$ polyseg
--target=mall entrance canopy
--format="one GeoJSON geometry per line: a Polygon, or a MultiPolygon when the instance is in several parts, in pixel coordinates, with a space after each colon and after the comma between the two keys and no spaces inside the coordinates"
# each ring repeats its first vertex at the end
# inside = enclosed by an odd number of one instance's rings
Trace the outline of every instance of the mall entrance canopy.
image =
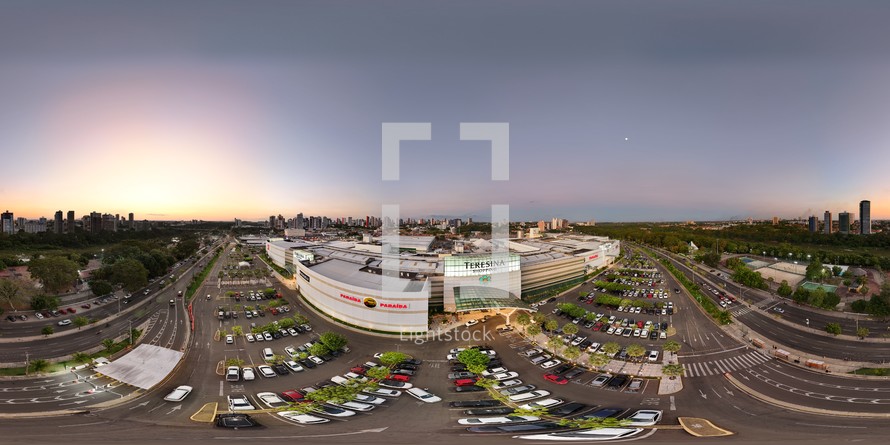
{"type": "Polygon", "coordinates": [[[456,308],[455,312],[463,312],[487,309],[516,309],[533,310],[530,306],[515,295],[505,290],[491,287],[479,286],[456,286],[454,289],[455,302],[456,308]]]}
{"type": "Polygon", "coordinates": [[[165,379],[183,356],[183,352],[157,346],[144,344],[139,346],[131,352],[107,365],[96,368],[95,372],[129,385],[146,390],[150,389],[165,379]]]}

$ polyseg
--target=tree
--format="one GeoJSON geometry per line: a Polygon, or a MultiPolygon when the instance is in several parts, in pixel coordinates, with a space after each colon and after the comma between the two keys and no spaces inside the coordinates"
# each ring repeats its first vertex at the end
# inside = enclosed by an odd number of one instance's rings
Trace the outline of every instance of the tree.
{"type": "Polygon", "coordinates": [[[834,335],[838,335],[842,333],[842,328],[840,324],[835,322],[830,323],[826,324],[825,328],[826,332],[827,332],[834,335]]]}
{"type": "Polygon", "coordinates": [[[388,352],[384,352],[379,359],[382,364],[386,366],[393,366],[397,364],[402,362],[408,358],[407,354],[395,351],[390,351],[388,352]]]}
{"type": "Polygon", "coordinates": [[[42,294],[31,297],[30,301],[30,305],[32,309],[36,311],[47,310],[54,310],[58,308],[60,301],[59,297],[43,295],[42,294]]]}
{"type": "Polygon", "coordinates": [[[86,364],[92,361],[92,359],[91,355],[83,352],[77,352],[72,355],[72,360],[78,363],[85,364],[86,364]]]}
{"type": "Polygon", "coordinates": [[[666,352],[676,353],[680,350],[682,346],[677,342],[672,340],[671,340],[664,342],[662,349],[666,352]]]}
{"type": "Polygon", "coordinates": [[[807,300],[808,304],[809,304],[815,307],[821,307],[825,300],[827,293],[822,287],[819,287],[810,292],[807,300]]]}
{"type": "Polygon", "coordinates": [[[638,344],[629,344],[626,349],[627,355],[633,358],[637,358],[641,357],[646,354],[646,349],[642,345],[638,344]]]}
{"type": "Polygon", "coordinates": [[[793,291],[789,284],[788,284],[787,280],[783,280],[780,285],[777,291],[779,295],[786,298],[792,295],[793,291]]]}
{"type": "Polygon", "coordinates": [[[490,357],[479,350],[480,349],[473,348],[460,351],[457,355],[457,360],[461,363],[467,366],[468,369],[482,367],[483,371],[485,369],[490,361],[490,357]]]}
{"type": "Polygon", "coordinates": [[[107,352],[111,352],[113,350],[115,346],[115,342],[114,340],[110,338],[105,338],[107,339],[103,339],[101,343],[105,348],[107,352]]]}
{"type": "Polygon", "coordinates": [[[225,364],[227,365],[225,366],[234,366],[243,367],[245,363],[244,360],[237,358],[231,358],[226,360],[225,364]]]}
{"type": "Polygon", "coordinates": [[[542,332],[541,326],[537,324],[531,324],[533,325],[529,325],[526,329],[526,333],[531,336],[536,336],[541,334],[542,332]]]}
{"type": "Polygon", "coordinates": [[[588,358],[588,362],[592,367],[597,368],[601,368],[606,365],[610,363],[611,359],[607,356],[603,354],[596,353],[590,354],[588,358]]]}
{"type": "Polygon", "coordinates": [[[840,276],[842,272],[842,268],[839,266],[836,265],[832,267],[832,273],[834,277],[840,276]]]}
{"type": "Polygon", "coordinates": [[[18,282],[8,279],[0,279],[0,297],[14,310],[16,309],[15,305],[18,304],[18,299],[22,289],[18,282]]]}
{"type": "Polygon", "coordinates": [[[820,281],[823,279],[825,271],[822,263],[817,257],[807,266],[805,275],[808,280],[815,281],[820,281]]]}
{"type": "Polygon", "coordinates": [[[319,341],[326,346],[332,351],[336,351],[341,349],[347,345],[348,341],[345,336],[338,333],[332,332],[324,332],[319,336],[319,341]]]}
{"type": "Polygon", "coordinates": [[[675,379],[678,376],[682,376],[684,373],[684,369],[682,365],[678,364],[670,363],[672,364],[667,364],[662,366],[662,373],[667,376],[669,376],[671,380],[675,379]]]}
{"type": "Polygon", "coordinates": [[[321,343],[314,343],[309,349],[309,351],[312,355],[319,356],[328,354],[332,351],[325,344],[321,343]]]}
{"type": "Polygon", "coordinates": [[[560,337],[556,336],[549,338],[546,345],[547,349],[557,354],[563,349],[564,345],[560,337]]]}
{"type": "Polygon", "coordinates": [[[232,334],[237,337],[243,335],[243,330],[242,326],[238,325],[234,325],[232,329],[232,334]]]}
{"type": "Polygon", "coordinates": [[[575,324],[571,323],[567,323],[567,324],[563,326],[563,332],[568,335],[573,335],[578,333],[579,331],[579,327],[575,324]]]}
{"type": "Polygon", "coordinates": [[[78,269],[79,265],[73,261],[63,257],[54,256],[54,257],[39,258],[31,261],[28,269],[32,276],[38,279],[43,285],[46,290],[51,293],[58,293],[68,289],[73,285],[78,277],[78,269]]]}
{"type": "Polygon", "coordinates": [[[83,316],[78,316],[73,319],[73,324],[79,328],[79,329],[88,324],[89,324],[89,319],[83,316]]]}
{"type": "Polygon", "coordinates": [[[861,339],[863,339],[868,336],[870,332],[868,328],[864,327],[858,327],[856,333],[857,331],[857,336],[861,339]]]}
{"type": "Polygon", "coordinates": [[[109,294],[113,291],[113,287],[110,282],[100,279],[94,279],[89,282],[90,289],[95,296],[101,296],[109,294]]]}
{"type": "Polygon", "coordinates": [[[382,380],[386,379],[389,375],[389,369],[385,367],[379,366],[381,367],[374,367],[366,371],[365,375],[370,378],[376,380],[382,380]]]}
{"type": "Polygon", "coordinates": [[[27,367],[29,372],[34,372],[38,374],[46,370],[49,366],[49,361],[42,359],[36,359],[29,362],[27,367]]]}
{"type": "Polygon", "coordinates": [[[577,359],[581,354],[581,349],[577,346],[570,346],[566,347],[562,354],[566,359],[573,360],[577,359]]]}
{"type": "Polygon", "coordinates": [[[621,347],[618,343],[614,342],[608,342],[602,345],[602,350],[608,357],[612,357],[620,351],[621,347]]]}
{"type": "Polygon", "coordinates": [[[54,333],[54,329],[52,325],[47,325],[42,328],[41,332],[44,336],[48,336],[53,334],[54,333]]]}
{"type": "Polygon", "coordinates": [[[525,327],[531,324],[531,317],[528,312],[520,312],[517,316],[516,323],[524,328],[525,327]]]}
{"type": "Polygon", "coordinates": [[[550,318],[548,318],[544,323],[544,324],[543,328],[548,331],[553,331],[557,329],[558,328],[558,324],[557,320],[550,318]]]}

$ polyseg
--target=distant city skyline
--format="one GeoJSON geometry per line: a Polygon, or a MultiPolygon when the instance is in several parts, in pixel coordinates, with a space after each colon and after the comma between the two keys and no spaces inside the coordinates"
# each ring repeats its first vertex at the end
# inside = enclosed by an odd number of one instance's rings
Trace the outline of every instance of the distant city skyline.
{"type": "Polygon", "coordinates": [[[871,220],[890,219],[890,183],[883,177],[890,155],[886,118],[890,115],[890,3],[863,2],[635,1],[487,2],[466,1],[324,2],[167,1],[122,3],[112,1],[40,2],[13,0],[4,2],[0,16],[0,178],[0,208],[28,218],[53,217],[56,210],[130,212],[149,220],[261,220],[285,211],[336,217],[380,214],[383,204],[399,204],[404,217],[443,215],[487,220],[492,204],[509,204],[511,221],[533,221],[558,217],[576,221],[663,221],[795,218],[857,210],[860,200],[869,199],[871,220]],[[510,124],[510,181],[491,181],[488,143],[460,140],[460,122],[506,122],[510,124]],[[432,140],[401,143],[401,181],[381,181],[381,124],[385,122],[431,122],[432,140]]]}

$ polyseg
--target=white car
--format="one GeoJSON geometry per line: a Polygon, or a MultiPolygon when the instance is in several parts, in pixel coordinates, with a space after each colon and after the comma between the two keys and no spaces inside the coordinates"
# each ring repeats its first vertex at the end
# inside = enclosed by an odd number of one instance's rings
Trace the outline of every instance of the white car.
{"type": "Polygon", "coordinates": [[[240,368],[237,366],[228,366],[226,373],[226,381],[233,382],[239,381],[241,376],[240,375],[240,368]]]}
{"type": "Polygon", "coordinates": [[[255,379],[255,373],[252,367],[246,367],[242,369],[242,376],[243,380],[248,381],[256,380],[255,379]]]}
{"type": "Polygon", "coordinates": [[[354,416],[357,412],[329,405],[324,405],[316,408],[312,409],[312,411],[334,417],[349,417],[354,416]]]}
{"type": "Polygon", "coordinates": [[[536,390],[508,396],[509,400],[513,402],[518,402],[536,399],[549,396],[551,393],[546,390],[536,390]]]}
{"type": "Polygon", "coordinates": [[[71,324],[72,323],[70,319],[65,319],[58,322],[58,326],[66,326],[71,324]]]}
{"type": "Polygon", "coordinates": [[[562,363],[560,360],[554,359],[543,363],[539,366],[544,369],[549,369],[554,367],[562,363]]]}
{"type": "Polygon", "coordinates": [[[456,348],[454,348],[449,351],[449,354],[457,354],[465,350],[466,350],[466,348],[460,347],[456,348]]]}
{"type": "Polygon", "coordinates": [[[246,333],[245,336],[246,339],[248,343],[256,341],[254,335],[251,333],[246,333]]]}
{"type": "Polygon", "coordinates": [[[655,350],[651,350],[648,356],[648,361],[652,362],[656,362],[658,360],[659,352],[660,351],[655,350]]]}
{"type": "Polygon", "coordinates": [[[332,382],[339,385],[345,385],[349,383],[350,382],[348,378],[342,376],[336,375],[330,378],[331,383],[332,382]]]}
{"type": "Polygon", "coordinates": [[[531,410],[544,409],[550,408],[563,403],[563,400],[556,398],[548,398],[536,402],[532,402],[518,406],[519,409],[531,410]]]}
{"type": "Polygon", "coordinates": [[[366,394],[356,394],[353,399],[354,400],[363,403],[376,405],[380,405],[385,403],[385,399],[366,394]]]}
{"type": "Polygon", "coordinates": [[[514,372],[510,371],[512,372],[505,372],[491,375],[490,377],[498,381],[502,381],[515,378],[519,376],[518,372],[514,372]]]}
{"type": "Polygon", "coordinates": [[[289,356],[293,357],[298,355],[298,351],[292,346],[288,346],[284,348],[285,353],[289,356]]]}
{"type": "Polygon", "coordinates": [[[394,380],[385,380],[378,382],[379,386],[386,388],[398,389],[403,390],[411,389],[414,385],[410,383],[394,380]]]}
{"type": "Polygon", "coordinates": [[[299,333],[296,329],[292,328],[289,328],[287,331],[290,336],[295,336],[299,335],[299,333]]]}
{"type": "Polygon", "coordinates": [[[520,385],[524,382],[518,379],[512,379],[510,380],[502,381],[497,383],[497,384],[492,385],[492,389],[498,390],[514,386],[520,385]]]}
{"type": "Polygon", "coordinates": [[[525,356],[526,357],[531,357],[539,354],[543,352],[541,349],[537,348],[532,348],[521,353],[521,355],[525,356]]]}
{"type": "Polygon", "coordinates": [[[639,410],[624,420],[631,421],[626,425],[635,427],[642,426],[652,426],[656,424],[661,420],[662,414],[662,410],[639,410]]]}
{"type": "Polygon", "coordinates": [[[268,407],[273,409],[282,407],[289,406],[289,403],[285,401],[279,396],[272,392],[261,392],[256,394],[258,399],[268,407]]]}
{"type": "Polygon", "coordinates": [[[233,335],[226,335],[226,339],[225,340],[226,344],[232,344],[234,343],[234,339],[233,335]]]}
{"type": "Polygon", "coordinates": [[[401,391],[390,389],[383,388],[379,388],[374,390],[362,390],[367,394],[376,396],[391,397],[398,397],[401,395],[401,391]]]}
{"type": "Polygon", "coordinates": [[[190,393],[193,389],[191,386],[183,385],[176,388],[164,398],[165,401],[180,402],[186,398],[190,393]]]}
{"type": "Polygon", "coordinates": [[[283,362],[285,366],[289,369],[294,372],[300,372],[304,370],[304,368],[295,361],[291,360],[287,360],[283,362]]]}
{"type": "Polygon", "coordinates": [[[320,365],[325,363],[325,361],[319,357],[312,355],[311,355],[307,357],[307,358],[317,365],[320,365]]]}
{"type": "Polygon", "coordinates": [[[307,414],[301,414],[297,412],[293,411],[282,411],[275,413],[279,416],[285,419],[293,421],[300,424],[316,424],[325,423],[330,421],[330,419],[323,418],[307,414]]]}
{"type": "Polygon", "coordinates": [[[344,409],[365,412],[370,411],[376,407],[374,405],[353,401],[348,401],[341,403],[329,403],[332,405],[344,409]]]}
{"type": "Polygon", "coordinates": [[[272,341],[273,339],[272,335],[268,332],[263,332],[262,336],[263,334],[264,341],[272,341]]]}
{"type": "Polygon", "coordinates": [[[228,406],[230,411],[240,411],[255,410],[254,406],[248,400],[247,396],[241,395],[236,395],[232,396],[228,396],[228,406]]]}
{"type": "Polygon", "coordinates": [[[535,416],[502,416],[500,417],[490,417],[468,418],[462,418],[458,420],[458,423],[462,425],[483,425],[500,424],[535,421],[540,420],[540,418],[535,416]]]}
{"type": "Polygon", "coordinates": [[[441,398],[423,389],[419,388],[412,388],[407,390],[407,393],[421,401],[428,403],[434,403],[442,401],[441,398]]]}
{"type": "Polygon", "coordinates": [[[271,367],[267,365],[261,365],[257,367],[259,373],[265,378],[273,378],[277,376],[277,375],[271,367]]]}
{"type": "Polygon", "coordinates": [[[347,372],[349,373],[344,374],[344,377],[348,378],[348,379],[357,381],[363,383],[367,382],[368,378],[358,374],[351,372],[347,372]]]}
{"type": "Polygon", "coordinates": [[[263,333],[259,333],[255,334],[255,341],[260,342],[261,342],[265,340],[262,334],[263,333]]]}
{"type": "Polygon", "coordinates": [[[508,369],[503,367],[496,367],[489,370],[487,370],[482,372],[482,376],[487,377],[500,373],[508,372],[508,369]]]}
{"type": "Polygon", "coordinates": [[[593,343],[587,348],[587,352],[589,353],[593,353],[597,351],[600,348],[601,344],[597,343],[593,343]]]}
{"type": "Polygon", "coordinates": [[[474,319],[467,321],[465,324],[466,327],[470,327],[475,325],[479,323],[479,321],[475,319],[474,319]]]}
{"type": "Polygon", "coordinates": [[[640,433],[644,430],[641,428],[602,428],[598,429],[577,430],[545,434],[537,434],[518,436],[513,436],[513,438],[547,441],[590,441],[613,440],[628,438],[640,433]]]}

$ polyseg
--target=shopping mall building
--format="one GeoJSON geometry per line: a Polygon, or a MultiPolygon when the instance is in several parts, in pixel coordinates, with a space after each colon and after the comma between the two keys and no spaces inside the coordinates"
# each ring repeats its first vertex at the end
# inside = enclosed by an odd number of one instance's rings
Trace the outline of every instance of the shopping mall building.
{"type": "Polygon", "coordinates": [[[381,242],[330,241],[318,243],[296,240],[270,239],[265,242],[265,251],[275,264],[292,272],[297,287],[305,301],[337,321],[361,328],[390,333],[414,333],[427,331],[430,314],[435,312],[456,313],[488,309],[501,310],[523,308],[553,292],[581,283],[588,274],[615,261],[620,252],[620,242],[602,237],[566,235],[549,238],[508,240],[499,243],[484,239],[469,240],[452,251],[429,250],[434,237],[399,237],[399,253],[385,256],[381,242]]]}

